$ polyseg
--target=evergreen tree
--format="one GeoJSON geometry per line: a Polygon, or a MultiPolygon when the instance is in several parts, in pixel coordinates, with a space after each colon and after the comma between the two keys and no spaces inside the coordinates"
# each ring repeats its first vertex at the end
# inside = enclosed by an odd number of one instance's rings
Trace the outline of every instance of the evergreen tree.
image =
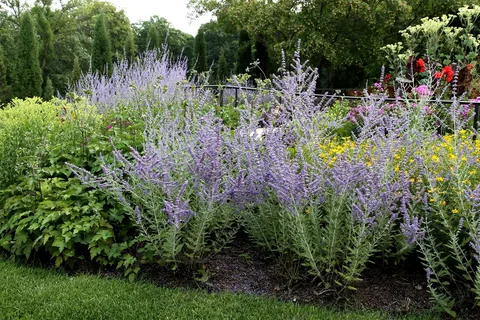
{"type": "Polygon", "coordinates": [[[7,70],[5,60],[5,55],[4,55],[2,46],[0,44],[0,105],[3,103],[7,102],[10,100],[11,88],[7,82],[7,70]]]}
{"type": "Polygon", "coordinates": [[[7,76],[6,78],[7,73],[4,58],[3,49],[1,45],[0,46],[0,90],[1,90],[6,87],[7,83],[7,76]]]}
{"type": "Polygon", "coordinates": [[[199,30],[195,38],[195,47],[194,49],[196,61],[196,65],[195,69],[199,72],[202,72],[207,71],[208,67],[207,68],[206,49],[206,43],[204,34],[203,30],[199,30]]]}
{"type": "Polygon", "coordinates": [[[105,21],[105,16],[102,12],[97,18],[95,27],[94,32],[93,47],[92,56],[92,69],[102,74],[111,74],[113,68],[110,38],[108,32],[105,21]]]}
{"type": "Polygon", "coordinates": [[[240,74],[246,73],[246,71],[252,61],[253,63],[252,54],[251,43],[249,35],[247,31],[241,30],[239,33],[239,41],[237,55],[237,59],[235,73],[240,74]]]}
{"type": "Polygon", "coordinates": [[[148,45],[148,49],[151,50],[158,48],[159,48],[160,44],[159,34],[157,29],[155,25],[153,24],[151,24],[148,31],[148,40],[149,44],[148,45]]]}
{"type": "Polygon", "coordinates": [[[40,36],[42,42],[39,53],[40,60],[42,72],[45,72],[46,65],[48,60],[53,56],[54,47],[53,46],[54,35],[49,21],[45,16],[43,12],[38,13],[38,33],[40,36]]]}
{"type": "Polygon", "coordinates": [[[222,83],[229,75],[229,73],[227,61],[225,55],[224,50],[222,49],[219,60],[218,64],[217,73],[217,78],[220,83],[222,83]]]}
{"type": "Polygon", "coordinates": [[[125,42],[125,49],[124,47],[125,53],[125,58],[129,61],[127,62],[132,63],[135,57],[135,53],[136,51],[135,46],[134,35],[132,30],[129,31],[131,32],[129,32],[125,42]]]}
{"type": "Polygon", "coordinates": [[[71,84],[76,84],[76,82],[80,79],[81,73],[81,69],[78,56],[75,56],[73,64],[73,68],[72,73],[70,78],[71,84]]]}
{"type": "Polygon", "coordinates": [[[43,92],[43,98],[46,102],[47,101],[51,100],[54,95],[54,90],[52,82],[50,78],[51,77],[47,77],[45,85],[43,92]]]}
{"type": "Polygon", "coordinates": [[[37,42],[33,20],[31,15],[28,11],[22,14],[20,23],[20,27],[17,51],[18,59],[16,88],[15,93],[17,97],[22,98],[37,96],[41,96],[42,92],[42,74],[38,58],[38,53],[37,42]]]}
{"type": "Polygon", "coordinates": [[[261,36],[255,43],[255,59],[259,61],[259,64],[255,71],[255,77],[257,78],[261,78],[268,77],[270,74],[270,66],[272,62],[270,59],[268,48],[264,41],[261,40],[261,36]]]}

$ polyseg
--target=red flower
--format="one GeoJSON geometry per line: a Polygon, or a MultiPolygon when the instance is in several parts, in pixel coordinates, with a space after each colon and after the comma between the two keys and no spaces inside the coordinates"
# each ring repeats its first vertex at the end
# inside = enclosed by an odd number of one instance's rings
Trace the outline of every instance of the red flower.
{"type": "Polygon", "coordinates": [[[467,66],[466,66],[468,70],[472,70],[474,66],[472,65],[474,64],[467,64],[467,66]]]}
{"type": "Polygon", "coordinates": [[[442,69],[442,73],[446,76],[446,80],[449,84],[453,79],[454,73],[452,68],[450,67],[452,66],[446,66],[442,69]]]}
{"type": "Polygon", "coordinates": [[[423,71],[424,73],[426,69],[425,67],[425,63],[423,59],[421,58],[419,58],[416,62],[416,66],[417,72],[422,73],[423,71]]]}
{"type": "Polygon", "coordinates": [[[452,70],[451,66],[446,66],[440,71],[442,72],[436,72],[434,75],[435,78],[438,79],[442,78],[446,78],[446,80],[449,84],[453,79],[454,75],[453,68],[452,70]]]}
{"type": "Polygon", "coordinates": [[[384,78],[384,83],[387,84],[390,82],[391,78],[391,74],[386,74],[384,78]]]}

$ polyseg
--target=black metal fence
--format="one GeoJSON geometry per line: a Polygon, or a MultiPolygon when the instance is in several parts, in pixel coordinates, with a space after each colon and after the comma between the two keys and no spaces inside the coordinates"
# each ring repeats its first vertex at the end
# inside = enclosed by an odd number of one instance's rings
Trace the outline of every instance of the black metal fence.
{"type": "MultiPolygon", "coordinates": [[[[257,94],[261,91],[269,91],[271,90],[251,87],[242,87],[230,85],[219,86],[215,85],[207,85],[203,87],[217,91],[220,107],[223,107],[230,97],[232,98],[234,107],[238,107],[240,99],[239,92],[254,92],[257,94]]],[[[462,104],[474,105],[474,109],[473,128],[475,132],[473,139],[475,140],[478,127],[480,108],[480,101],[470,102],[471,101],[444,100],[439,99],[435,100],[431,100],[425,101],[431,103],[440,103],[448,105],[459,102],[462,104]]],[[[365,97],[359,96],[353,96],[338,94],[328,94],[328,89],[317,89],[317,92],[325,92],[323,93],[316,93],[314,97],[323,98],[332,98],[336,100],[348,100],[352,101],[365,99],[365,97]]],[[[397,102],[402,101],[402,99],[392,98],[384,98],[384,101],[393,102],[397,102]]],[[[356,89],[330,89],[335,92],[342,91],[352,91],[356,89]]],[[[362,91],[357,89],[359,92],[362,91]]]]}

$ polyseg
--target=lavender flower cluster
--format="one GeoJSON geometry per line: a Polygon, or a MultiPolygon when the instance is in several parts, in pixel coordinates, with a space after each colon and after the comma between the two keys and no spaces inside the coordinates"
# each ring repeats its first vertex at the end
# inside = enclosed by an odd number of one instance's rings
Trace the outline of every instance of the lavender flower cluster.
{"type": "MultiPolygon", "coordinates": [[[[159,60],[151,53],[132,65],[119,64],[109,79],[87,74],[76,86],[77,92],[88,96],[91,103],[105,110],[114,109],[121,105],[145,110],[142,153],[133,148],[129,154],[113,151],[114,162],[103,161],[103,175],[95,176],[79,167],[70,166],[81,180],[114,193],[130,212],[147,237],[164,239],[164,230],[174,230],[174,241],[185,241],[184,250],[196,250],[241,225],[245,227],[255,241],[280,252],[289,250],[307,262],[316,278],[329,282],[322,276],[328,270],[335,269],[347,282],[357,278],[371,256],[386,248],[421,245],[429,239],[428,224],[433,221],[440,225],[454,224],[456,218],[440,221],[443,199],[437,185],[441,179],[454,180],[456,166],[449,173],[445,172],[430,150],[425,150],[426,143],[442,142],[431,122],[432,114],[399,97],[396,103],[387,103],[383,94],[366,94],[358,108],[352,110],[343,121],[354,121],[360,128],[355,137],[355,148],[338,153],[329,163],[322,156],[319,145],[332,140],[327,107],[332,100],[318,100],[314,93],[318,72],[301,62],[297,51],[289,72],[285,65],[281,74],[273,79],[275,99],[283,102],[274,106],[276,121],[264,123],[260,137],[257,128],[262,119],[256,110],[260,106],[246,102],[240,113],[239,126],[233,129],[225,125],[212,109],[205,108],[210,92],[186,80],[186,65],[184,61],[171,62],[165,55],[159,60]],[[160,105],[163,112],[154,111],[160,105]],[[442,171],[444,177],[434,176],[442,171]]],[[[460,237],[468,236],[476,257],[480,255],[478,230],[472,230],[478,215],[471,205],[472,218],[462,220],[462,228],[454,232],[460,237]]],[[[458,102],[451,109],[452,122],[461,124],[454,131],[466,126],[467,109],[458,102]]],[[[465,148],[457,148],[454,156],[474,167],[477,159],[465,148]]],[[[423,97],[429,95],[428,88],[419,86],[417,93],[423,97]]],[[[478,189],[464,197],[478,199],[478,189]]],[[[428,265],[429,273],[438,274],[433,265],[428,265]]]]}

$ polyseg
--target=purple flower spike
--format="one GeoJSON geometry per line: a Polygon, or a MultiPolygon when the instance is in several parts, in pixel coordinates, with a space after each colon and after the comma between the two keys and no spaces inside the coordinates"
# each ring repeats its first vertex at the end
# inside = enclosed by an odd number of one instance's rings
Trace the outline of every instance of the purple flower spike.
{"type": "Polygon", "coordinates": [[[423,222],[423,218],[414,217],[410,217],[407,213],[404,216],[404,222],[402,222],[400,226],[403,233],[408,239],[407,241],[409,245],[411,245],[418,241],[422,241],[423,237],[424,237],[425,233],[421,227],[421,225],[423,222]]]}

